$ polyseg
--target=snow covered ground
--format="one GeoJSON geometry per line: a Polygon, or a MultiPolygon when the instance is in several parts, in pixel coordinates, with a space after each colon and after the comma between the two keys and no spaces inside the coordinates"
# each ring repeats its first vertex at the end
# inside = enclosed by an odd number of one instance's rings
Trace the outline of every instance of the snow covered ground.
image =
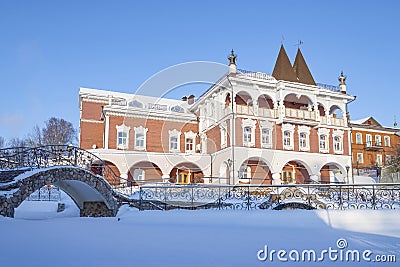
{"type": "Polygon", "coordinates": [[[64,212],[56,213],[52,204],[41,202],[24,203],[16,210],[16,219],[0,217],[0,231],[1,241],[0,258],[1,266],[285,266],[397,266],[400,259],[400,211],[395,210],[372,211],[368,210],[350,211],[331,211],[321,210],[313,211],[297,210],[276,211],[272,210],[240,211],[138,211],[124,205],[116,218],[82,218],[69,216],[79,216],[79,210],[63,196],[67,208],[64,212]],[[361,255],[367,250],[372,251],[366,259],[374,260],[377,255],[395,255],[397,263],[366,262],[361,255]],[[360,251],[360,261],[346,261],[346,254],[348,250],[360,251]],[[285,250],[287,255],[281,255],[287,262],[280,261],[276,252],[270,255],[272,250],[285,250]],[[308,253],[311,249],[316,252],[316,260],[308,261],[308,253]],[[289,256],[296,259],[294,250],[298,251],[300,262],[293,261],[289,256]],[[333,254],[329,257],[328,253],[321,253],[330,248],[333,254]],[[268,256],[265,260],[265,246],[268,256]],[[301,261],[303,252],[305,261],[301,261]],[[340,242],[339,248],[337,242],[340,238],[340,242]],[[342,247],[346,242],[348,247],[342,247]],[[332,250],[337,250],[336,255],[332,250]]]}

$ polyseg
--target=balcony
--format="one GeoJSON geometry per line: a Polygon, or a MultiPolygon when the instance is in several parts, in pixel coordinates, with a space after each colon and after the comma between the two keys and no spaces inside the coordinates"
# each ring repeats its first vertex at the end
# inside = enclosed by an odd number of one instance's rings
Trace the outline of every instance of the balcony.
{"type": "Polygon", "coordinates": [[[383,149],[383,145],[382,142],[378,141],[379,142],[375,141],[376,142],[371,141],[367,141],[364,146],[364,150],[369,151],[378,151],[383,149]]]}
{"type": "Polygon", "coordinates": [[[316,119],[315,111],[302,110],[298,109],[287,108],[286,107],[285,112],[286,117],[291,118],[299,119],[304,120],[310,120],[315,121],[316,119]]]}

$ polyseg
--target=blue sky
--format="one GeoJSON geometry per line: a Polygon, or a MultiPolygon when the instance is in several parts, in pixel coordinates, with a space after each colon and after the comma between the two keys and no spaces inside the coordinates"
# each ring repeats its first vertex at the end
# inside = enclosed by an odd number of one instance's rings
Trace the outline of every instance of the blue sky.
{"type": "Polygon", "coordinates": [[[400,87],[397,83],[400,57],[400,19],[398,15],[400,8],[399,1],[226,1],[15,1],[1,0],[0,5],[0,81],[2,96],[2,103],[0,111],[0,135],[7,138],[24,136],[37,124],[41,126],[51,116],[61,117],[79,126],[78,87],[86,87],[125,92],[133,92],[150,77],[165,68],[181,63],[193,61],[210,61],[226,64],[229,51],[234,48],[238,56],[238,68],[271,73],[283,36],[286,49],[290,59],[294,61],[298,40],[303,40],[302,51],[316,82],[336,85],[341,69],[347,75],[348,92],[358,97],[349,107],[352,120],[372,116],[385,125],[392,126],[395,115],[400,120],[398,105],[400,87]]]}

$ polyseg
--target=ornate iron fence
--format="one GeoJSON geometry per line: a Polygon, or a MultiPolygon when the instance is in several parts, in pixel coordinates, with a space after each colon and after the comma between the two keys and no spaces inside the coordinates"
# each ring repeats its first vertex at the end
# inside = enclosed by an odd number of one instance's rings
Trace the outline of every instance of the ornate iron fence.
{"type": "Polygon", "coordinates": [[[56,166],[74,166],[86,169],[105,178],[112,185],[127,184],[127,180],[115,174],[115,173],[105,162],[95,155],[87,151],[71,145],[48,145],[33,148],[27,147],[10,148],[0,149],[0,169],[5,170],[28,169],[46,168],[56,166]]]}
{"type": "Polygon", "coordinates": [[[229,186],[196,185],[174,186],[167,185],[161,186],[143,186],[131,195],[126,197],[131,198],[131,204],[141,210],[152,209],[168,210],[171,209],[217,209],[221,210],[228,209],[236,210],[297,209],[336,209],[340,210],[349,209],[400,209],[400,184],[349,185],[345,184],[326,185],[318,184],[307,184],[303,185],[295,185],[229,186]]]}
{"type": "Polygon", "coordinates": [[[30,201],[60,201],[61,199],[61,193],[59,187],[58,187],[51,185],[46,185],[28,196],[27,200],[30,201]]]}

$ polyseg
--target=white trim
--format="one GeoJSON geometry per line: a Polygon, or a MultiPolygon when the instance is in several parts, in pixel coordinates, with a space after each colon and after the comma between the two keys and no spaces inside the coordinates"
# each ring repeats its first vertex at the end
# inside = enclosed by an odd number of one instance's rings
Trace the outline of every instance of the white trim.
{"type": "Polygon", "coordinates": [[[391,140],[390,136],[384,136],[384,146],[389,147],[390,147],[391,141],[391,140]],[[387,144],[386,140],[388,137],[389,142],[387,144]]]}
{"type": "Polygon", "coordinates": [[[138,126],[140,127],[134,127],[135,135],[135,139],[134,148],[137,150],[146,150],[146,137],[148,130],[148,128],[144,128],[143,126],[138,126]],[[144,139],[144,143],[143,146],[138,146],[137,143],[137,136],[138,134],[142,134],[144,139]]]}
{"type": "Polygon", "coordinates": [[[322,153],[329,153],[329,137],[330,129],[324,128],[319,128],[318,131],[318,142],[319,152],[322,153]],[[325,147],[323,148],[321,148],[321,136],[324,136],[322,135],[326,136],[325,143],[325,147]]]}
{"type": "Polygon", "coordinates": [[[362,133],[358,132],[356,132],[356,140],[356,144],[363,144],[363,142],[362,133]],[[357,137],[360,136],[360,142],[358,142],[358,138],[357,137]]]}
{"type": "Polygon", "coordinates": [[[117,133],[117,143],[116,145],[118,149],[128,149],[129,147],[129,135],[130,127],[125,125],[126,124],[119,125],[121,126],[116,125],[117,133]],[[125,133],[126,135],[126,144],[119,144],[119,133],[125,133]]]}
{"type": "Polygon", "coordinates": [[[309,151],[310,149],[310,127],[302,125],[300,126],[298,126],[297,132],[298,130],[299,144],[299,150],[302,151],[309,151]],[[305,136],[305,142],[306,144],[303,148],[301,145],[301,139],[300,134],[303,133],[307,136],[305,136]]]}
{"type": "Polygon", "coordinates": [[[173,152],[174,153],[178,152],[179,154],[180,150],[180,138],[181,132],[175,129],[169,131],[169,152],[173,152]],[[177,141],[177,147],[174,149],[171,148],[171,139],[172,137],[176,137],[177,141]]]}
{"type": "Polygon", "coordinates": [[[194,153],[196,148],[196,138],[197,134],[191,131],[187,132],[184,133],[185,139],[185,153],[194,153]],[[192,145],[192,149],[190,150],[187,149],[187,144],[188,146],[187,140],[190,139],[193,141],[192,145]]]}
{"type": "Polygon", "coordinates": [[[288,150],[294,150],[294,131],[295,125],[286,123],[285,123],[283,124],[282,125],[282,139],[283,149],[288,150]],[[289,144],[285,144],[285,132],[288,131],[290,135],[289,138],[289,144]]]}
{"type": "Polygon", "coordinates": [[[254,147],[255,145],[255,133],[256,121],[249,118],[247,119],[242,119],[242,130],[243,146],[250,147],[254,147]],[[250,141],[245,141],[244,139],[245,129],[248,127],[250,127],[250,141]]]}

